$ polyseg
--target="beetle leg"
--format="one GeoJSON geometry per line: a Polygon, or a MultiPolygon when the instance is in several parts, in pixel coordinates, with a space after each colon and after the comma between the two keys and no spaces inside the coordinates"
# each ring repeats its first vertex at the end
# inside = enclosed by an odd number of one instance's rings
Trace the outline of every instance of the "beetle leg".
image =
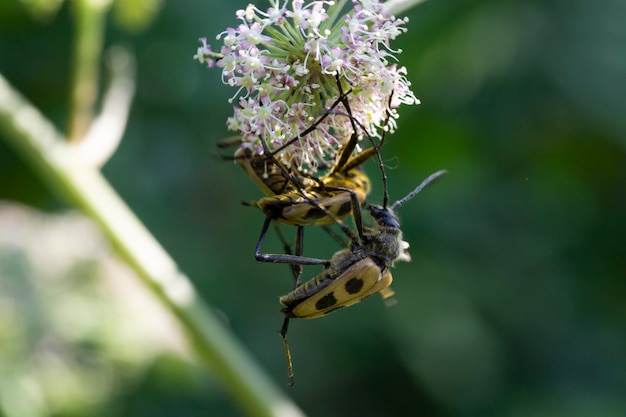
{"type": "MultiPolygon", "coordinates": [[[[297,226],[296,230],[295,253],[296,256],[302,256],[303,252],[303,248],[304,240],[303,241],[304,227],[302,226],[297,226]]],[[[300,285],[300,280],[303,270],[302,264],[291,264],[294,271],[294,276],[295,280],[294,287],[295,288],[300,285]]]]}
{"type": "Polygon", "coordinates": [[[287,254],[265,254],[260,252],[262,244],[264,240],[271,222],[271,218],[266,218],[263,225],[260,235],[255,248],[255,259],[260,262],[281,263],[285,263],[297,265],[330,265],[328,260],[319,259],[287,254]]]}
{"type": "Polygon", "coordinates": [[[295,384],[292,358],[287,338],[288,328],[289,322],[291,317],[286,313],[280,332],[283,342],[285,350],[285,354],[287,363],[287,373],[289,382],[289,386],[293,387],[295,384]]]}

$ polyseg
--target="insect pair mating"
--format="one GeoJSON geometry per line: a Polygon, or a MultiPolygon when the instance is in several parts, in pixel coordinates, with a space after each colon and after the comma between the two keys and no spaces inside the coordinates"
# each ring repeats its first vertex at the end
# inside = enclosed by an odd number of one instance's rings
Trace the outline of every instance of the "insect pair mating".
{"type": "Polygon", "coordinates": [[[310,128],[275,151],[270,151],[265,142],[263,155],[252,155],[248,149],[240,148],[234,158],[267,196],[251,204],[261,209],[266,216],[255,250],[255,256],[258,261],[291,264],[295,280],[294,290],[279,298],[285,318],[280,333],[283,339],[287,360],[289,383],[293,385],[293,366],[287,336],[290,318],[317,318],[343,307],[351,306],[376,293],[381,293],[384,298],[393,293],[390,289],[392,278],[389,268],[398,260],[410,260],[395,210],[411,199],[430,183],[446,172],[440,171],[432,174],[408,195],[392,204],[388,204],[387,180],[380,152],[385,138],[384,130],[379,143],[373,140],[351,114],[348,98],[349,92],[341,95],[331,107],[310,128]],[[315,129],[323,119],[332,114],[350,118],[354,130],[351,138],[338,155],[334,164],[325,175],[319,178],[302,174],[280,163],[276,157],[283,149],[315,129]],[[348,246],[338,251],[329,259],[303,257],[303,226],[328,226],[336,223],[350,242],[348,246]],[[272,220],[296,227],[295,254],[279,232],[286,249],[286,254],[261,254],[261,247],[272,220]],[[362,170],[362,164],[373,157],[377,157],[382,179],[384,196],[382,205],[369,204],[365,199],[370,189],[370,181],[362,170]],[[324,271],[302,284],[300,281],[304,265],[322,265],[324,271]],[[360,129],[371,141],[370,147],[355,154],[360,129]],[[365,209],[375,222],[375,228],[364,228],[362,213],[365,209]],[[351,229],[343,221],[352,213],[356,230],[351,229]],[[346,112],[336,110],[340,103],[346,112]]]}

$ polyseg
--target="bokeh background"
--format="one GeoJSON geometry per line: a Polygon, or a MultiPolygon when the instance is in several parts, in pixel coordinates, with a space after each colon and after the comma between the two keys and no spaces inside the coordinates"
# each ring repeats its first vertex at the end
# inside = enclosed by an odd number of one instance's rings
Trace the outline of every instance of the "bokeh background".
{"type": "MultiPolygon", "coordinates": [[[[434,170],[446,168],[450,174],[403,207],[400,214],[414,262],[398,264],[393,271],[397,305],[387,309],[378,297],[319,320],[291,322],[290,337],[296,369],[296,386],[288,393],[311,416],[391,416],[615,417],[626,415],[626,3],[618,0],[471,1],[431,0],[409,11],[409,32],[395,42],[421,105],[402,109],[398,130],[383,148],[392,197],[399,198],[434,170]]],[[[172,324],[141,290],[93,224],[56,195],[4,140],[0,140],[0,416],[18,417],[242,415],[216,380],[199,369],[184,353],[172,324]]],[[[227,100],[234,92],[222,85],[218,71],[210,71],[192,60],[200,35],[210,38],[235,22],[234,11],[248,2],[185,1],[165,1],[149,23],[152,2],[135,2],[136,23],[119,9],[109,17],[106,45],[123,44],[136,53],[138,89],[123,142],[102,173],[191,278],[201,294],[270,375],[286,387],[278,296],[288,291],[292,282],[286,266],[255,263],[252,253],[263,220],[260,213],[239,203],[260,198],[260,193],[239,168],[216,157],[215,144],[228,135],[224,121],[232,112],[227,100]]],[[[39,2],[0,1],[0,72],[63,131],[66,126],[73,19],[69,4],[43,1],[52,11],[25,7],[39,2]]],[[[327,257],[334,249],[325,235],[309,231],[305,248],[310,255],[327,257]]],[[[381,188],[375,164],[366,166],[375,184],[370,200],[380,202],[381,188]]],[[[271,240],[265,248],[276,251],[281,247],[271,240]]]]}

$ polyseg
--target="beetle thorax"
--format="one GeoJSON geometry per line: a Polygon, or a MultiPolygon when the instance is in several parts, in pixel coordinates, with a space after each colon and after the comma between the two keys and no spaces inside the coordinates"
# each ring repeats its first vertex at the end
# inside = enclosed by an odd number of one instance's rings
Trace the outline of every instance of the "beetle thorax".
{"type": "Polygon", "coordinates": [[[396,260],[400,257],[403,250],[402,241],[402,234],[399,228],[388,226],[384,226],[377,229],[376,233],[370,234],[365,236],[365,240],[363,246],[363,250],[366,256],[372,257],[381,267],[391,267],[396,260]]]}

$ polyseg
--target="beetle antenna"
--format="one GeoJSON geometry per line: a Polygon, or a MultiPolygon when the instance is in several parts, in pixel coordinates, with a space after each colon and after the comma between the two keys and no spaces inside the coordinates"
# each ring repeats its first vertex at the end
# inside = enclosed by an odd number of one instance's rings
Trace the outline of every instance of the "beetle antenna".
{"type": "MultiPolygon", "coordinates": [[[[338,115],[344,115],[349,118],[354,130],[353,138],[357,131],[356,127],[358,126],[366,137],[367,137],[373,148],[377,158],[378,165],[380,170],[384,193],[383,198],[383,207],[387,207],[388,201],[389,200],[387,182],[387,177],[380,151],[380,149],[383,145],[386,137],[388,123],[391,116],[389,109],[391,104],[391,100],[393,96],[393,91],[391,94],[388,101],[388,107],[386,111],[387,116],[382,127],[383,131],[379,143],[376,143],[363,124],[353,116],[347,99],[347,94],[343,93],[342,87],[339,79],[337,77],[337,85],[341,95],[346,113],[334,110],[333,114],[338,115]]],[[[344,171],[354,168],[350,163],[343,165],[338,162],[337,166],[341,166],[344,171]]],[[[356,165],[355,160],[352,164],[356,165]]],[[[358,163],[362,163],[360,159],[358,163]]]]}
{"type": "MultiPolygon", "coordinates": [[[[387,178],[382,162],[381,157],[379,152],[377,152],[380,166],[382,172],[383,192],[383,207],[385,208],[387,207],[389,198],[387,182],[387,178]]],[[[391,112],[389,111],[393,95],[393,90],[389,97],[386,112],[386,118],[383,125],[381,138],[380,145],[384,142],[388,128],[388,124],[391,117],[391,112]]]]}
{"type": "Polygon", "coordinates": [[[420,185],[407,195],[403,198],[395,202],[390,208],[392,211],[398,208],[414,197],[420,192],[427,186],[440,177],[448,172],[445,170],[441,170],[432,174],[423,181],[420,185]]]}

